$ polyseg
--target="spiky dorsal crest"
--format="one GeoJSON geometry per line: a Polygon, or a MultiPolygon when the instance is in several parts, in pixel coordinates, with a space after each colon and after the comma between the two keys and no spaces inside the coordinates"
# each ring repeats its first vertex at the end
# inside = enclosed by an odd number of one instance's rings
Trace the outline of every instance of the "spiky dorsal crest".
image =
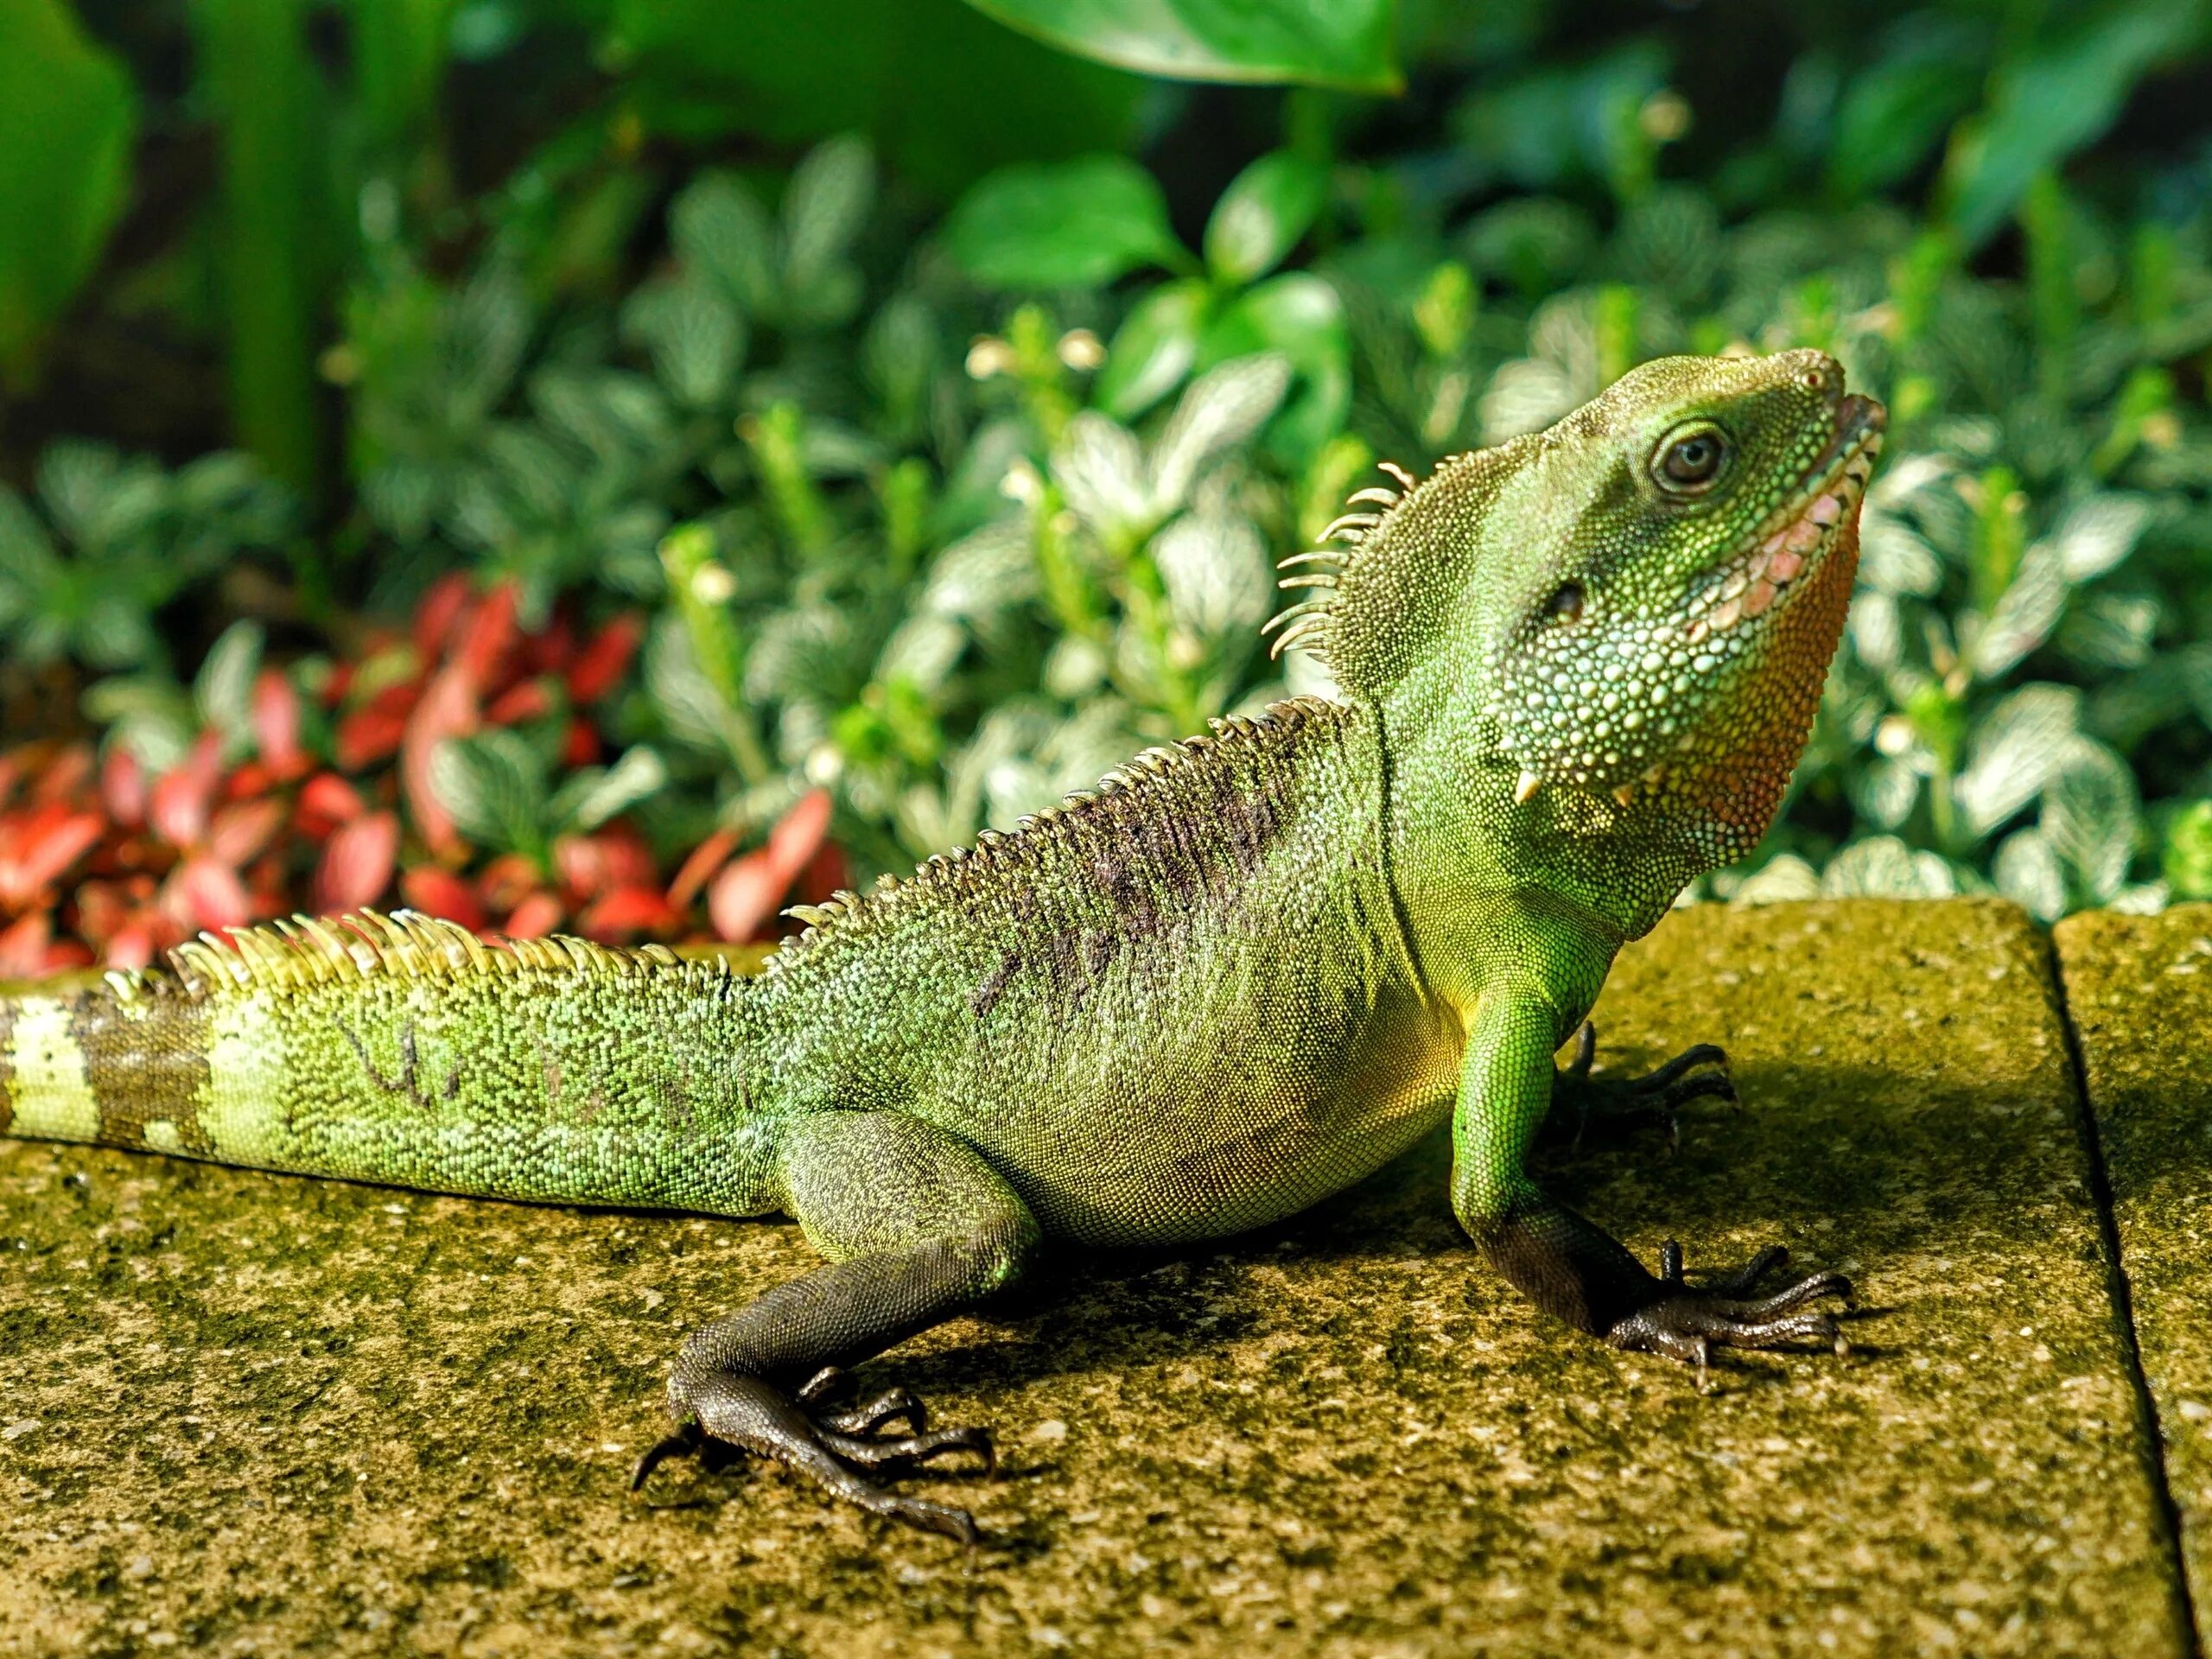
{"type": "MultiPolygon", "coordinates": [[[[625,975],[686,963],[665,946],[612,947],[563,935],[536,939],[484,938],[457,924],[407,910],[387,915],[365,909],[334,918],[297,917],[262,926],[233,928],[181,944],[168,954],[173,977],[118,970],[106,976],[111,987],[122,1001],[173,988],[194,998],[265,990],[293,990],[349,980],[539,974],[625,975]]],[[[712,959],[691,964],[703,972],[729,972],[728,963],[712,959]]]]}
{"type": "Polygon", "coordinates": [[[1060,804],[1023,817],[1013,831],[983,830],[972,846],[932,855],[904,880],[883,874],[868,894],[842,890],[819,905],[792,906],[785,912],[804,924],[802,932],[786,937],[763,965],[764,975],[776,976],[811,957],[824,945],[881,931],[938,903],[1035,880],[1055,841],[1071,836],[1088,816],[1125,804],[1127,797],[1175,786],[1178,775],[1194,766],[1235,763],[1296,741],[1311,723],[1338,713],[1325,699],[1294,697],[1271,705],[1257,718],[1236,715],[1210,720],[1211,733],[1149,748],[1106,774],[1094,789],[1070,793],[1060,804]]]}
{"type": "Polygon", "coordinates": [[[1387,461],[1376,464],[1395,480],[1397,487],[1376,486],[1357,490],[1346,501],[1347,511],[1326,525],[1317,538],[1325,545],[1279,560],[1277,569],[1294,572],[1278,579],[1278,588],[1306,595],[1270,619],[1261,629],[1263,636],[1281,631],[1269,645],[1271,659],[1296,646],[1326,664],[1332,595],[1363,543],[1378,531],[1391,512],[1418,486],[1418,480],[1402,466],[1387,461]]]}
{"type": "Polygon", "coordinates": [[[1275,656],[1294,645],[1321,658],[1342,690],[1356,698],[1381,696],[1429,649],[1463,593],[1484,505],[1536,440],[1522,438],[1496,448],[1446,456],[1423,480],[1392,463],[1380,463],[1399,487],[1371,486],[1349,498],[1349,511],[1325,529],[1322,540],[1339,544],[1294,555],[1278,568],[1293,570],[1278,585],[1306,595],[1268,623],[1275,656]]]}

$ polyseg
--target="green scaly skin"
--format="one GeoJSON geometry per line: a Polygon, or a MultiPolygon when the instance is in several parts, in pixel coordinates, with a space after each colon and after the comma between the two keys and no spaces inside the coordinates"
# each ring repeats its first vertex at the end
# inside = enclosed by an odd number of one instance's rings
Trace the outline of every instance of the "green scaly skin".
{"type": "Polygon", "coordinates": [[[1705,1363],[1711,1347],[1838,1340],[1833,1317],[1808,1305],[1848,1287],[1824,1274],[1745,1300],[1775,1251],[1719,1287],[1687,1287],[1671,1245],[1657,1276],[1530,1179],[1527,1156],[1537,1136],[1726,1090],[1709,1048],[1633,1084],[1591,1084],[1586,1017],[1621,944],[1651,929],[1689,879],[1745,851],[1770,822],[1808,730],[1853,578],[1857,512],[1883,416],[1817,352],[1752,359],[1673,359],[1643,366],[1549,431],[1447,461],[1421,485],[1362,492],[1333,533],[1349,546],[1306,557],[1284,635],[1326,652],[1341,696],[1298,699],[1138,760],[1059,810],[818,912],[754,981],[670,955],[555,942],[486,944],[426,918],[357,916],[183,947],[167,974],[113,975],[97,989],[0,998],[0,1132],[120,1145],[289,1171],[518,1199],[795,1216],[828,1263],[694,1335],[668,1384],[676,1431],[643,1459],[741,1447],[781,1459],[870,1510],[972,1539],[968,1514],[886,1491],[873,1471],[990,1443],[980,1431],[928,1431],[920,1404],[899,1390],[846,1412],[821,1403],[836,1371],[951,1315],[1020,1275],[1046,1238],[1123,1245],[1206,1238],[1284,1217],[1360,1179],[1449,1118],[1455,1212],[1500,1272],[1546,1312],[1616,1344],[1705,1363]],[[1553,1053],[1580,1029],[1578,1064],[1555,1074],[1553,1053]]]}

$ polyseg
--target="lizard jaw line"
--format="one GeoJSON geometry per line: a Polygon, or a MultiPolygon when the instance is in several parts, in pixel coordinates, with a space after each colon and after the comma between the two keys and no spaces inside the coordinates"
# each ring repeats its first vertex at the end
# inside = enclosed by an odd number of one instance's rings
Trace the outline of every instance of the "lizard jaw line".
{"type": "Polygon", "coordinates": [[[1693,646],[1774,611],[1821,566],[1845,526],[1854,519],[1883,444],[1883,421],[1878,406],[1860,403],[1847,410],[1832,459],[1798,500],[1770,522],[1745,554],[1690,596],[1680,632],[1693,646]]]}

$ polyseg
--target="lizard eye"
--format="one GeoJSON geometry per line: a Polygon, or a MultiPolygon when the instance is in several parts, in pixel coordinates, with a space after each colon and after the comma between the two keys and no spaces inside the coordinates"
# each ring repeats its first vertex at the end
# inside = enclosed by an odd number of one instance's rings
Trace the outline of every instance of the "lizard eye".
{"type": "Polygon", "coordinates": [[[1664,490],[1674,494],[1694,494],[1710,486],[1720,473],[1729,451],[1726,434],[1711,423],[1698,423],[1669,434],[1655,454],[1651,468],[1656,482],[1664,490]]]}
{"type": "Polygon", "coordinates": [[[1542,613],[1548,621],[1569,625],[1580,620],[1583,613],[1586,596],[1583,588],[1578,583],[1570,582],[1562,585],[1551,594],[1542,607],[1542,613]]]}

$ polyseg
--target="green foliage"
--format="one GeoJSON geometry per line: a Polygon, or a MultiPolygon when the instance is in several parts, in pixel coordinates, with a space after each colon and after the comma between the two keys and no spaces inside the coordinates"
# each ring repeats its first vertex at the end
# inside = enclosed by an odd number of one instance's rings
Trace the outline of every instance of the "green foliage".
{"type": "Polygon", "coordinates": [[[202,77],[221,125],[223,179],[220,221],[228,251],[222,262],[234,418],[238,439],[272,473],[299,491],[315,487],[319,467],[319,413],[313,392],[312,341],[326,228],[315,222],[318,76],[304,40],[308,10],[302,0],[203,0],[193,8],[202,77]]]}
{"type": "MultiPolygon", "coordinates": [[[[1312,93],[1217,107],[1048,50],[960,3],[577,7],[570,26],[609,78],[594,106],[528,140],[504,183],[468,195],[440,162],[439,64],[548,45],[467,45],[484,18],[425,0],[357,23],[348,78],[289,82],[348,99],[345,238],[294,181],[296,271],[237,274],[238,245],[217,239],[238,337],[240,292],[272,282],[271,316],[315,316],[318,259],[338,270],[333,337],[289,334],[286,375],[311,359],[343,405],[345,475],[308,556],[276,490],[228,455],[171,473],[73,445],[51,451],[33,504],[0,497],[0,632],[12,658],[135,669],[92,689],[95,719],[141,734],[221,727],[169,673],[160,617],[199,595],[201,641],[229,619],[203,582],[242,552],[292,555],[299,588],[396,613],[448,569],[518,583],[526,624],[552,631],[649,613],[634,681],[601,707],[614,764],[569,772],[560,708],[444,744],[430,764],[471,839],[532,860],[619,810],[662,851],[753,835],[815,787],[835,794],[837,837],[861,868],[894,868],[1037,809],[1143,747],[1327,678],[1296,651],[1276,664],[1259,647],[1274,560],[1305,548],[1382,456],[1412,467],[1548,423],[1653,354],[1820,345],[1891,407],[1892,440],[1865,513],[1861,585],[1812,747],[1770,843],[1706,897],[1999,890],[2040,914],[2212,893],[2212,437],[2202,382],[2212,340],[2212,182],[2198,149],[2119,150],[2132,89],[2202,48],[2197,10],[2091,4],[1996,21],[1981,8],[1804,13],[1802,38],[1770,97],[1745,95],[1771,56],[1683,23],[1578,39],[1582,8],[1426,8],[1406,39],[1460,42],[1402,108],[1312,93]],[[1129,155],[1144,98],[1156,131],[1185,106],[1237,150],[1203,188],[1129,155]]],[[[1230,50],[1207,7],[1053,9],[1058,28],[1144,25],[1148,51],[1230,50]]],[[[226,147],[296,116],[216,105],[226,147]]],[[[298,24],[276,0],[231,0],[232,17],[298,24]]],[[[1383,30],[1379,10],[1351,6],[1314,25],[1383,30]]]]}
{"type": "Polygon", "coordinates": [[[112,56],[87,41],[61,0],[0,0],[0,374],[22,378],[29,371],[30,349],[48,323],[60,314],[97,257],[125,200],[137,104],[125,75],[112,56]]]}
{"type": "Polygon", "coordinates": [[[1063,156],[1124,142],[1130,135],[1143,83],[1132,75],[1068,57],[1002,27],[957,0],[619,0],[601,51],[629,79],[639,113],[652,127],[691,138],[743,131],[790,144],[863,130],[904,175],[939,191],[955,191],[988,167],[1030,156],[1063,156]]]}
{"type": "Polygon", "coordinates": [[[1014,290],[1098,288],[1130,271],[1157,268],[1188,275],[1154,290],[1129,311],[1115,339],[1096,393],[1102,408],[1125,420],[1143,414],[1198,372],[1239,356],[1274,352],[1298,373],[1297,387],[1270,433],[1272,449],[1293,465],[1309,460],[1344,422],[1351,399],[1350,341],[1336,290],[1297,271],[1270,276],[1308,232],[1327,205],[1329,168],[1286,150],[1255,160],[1225,190],[1206,222],[1203,265],[1173,237],[1160,189],[1133,162],[1106,156],[1003,171],[982,181],[960,202],[945,232],[947,249],[973,278],[985,286],[1014,290]]]}
{"type": "Polygon", "coordinates": [[[1147,172],[1123,157],[1100,156],[1058,164],[1026,166],[1000,171],[965,197],[946,231],[947,248],[976,281],[1006,289],[1101,286],[1134,270],[1188,262],[1169,224],[1165,196],[1147,172]]]}
{"type": "Polygon", "coordinates": [[[1339,0],[1323,7],[1291,0],[970,0],[982,12],[1066,50],[1141,73],[1187,79],[1308,84],[1373,92],[1396,92],[1403,86],[1394,60],[1392,0],[1339,0]]]}
{"type": "Polygon", "coordinates": [[[40,465],[35,503],[0,485],[0,637],[9,658],[30,666],[72,657],[100,670],[163,666],[169,658],[155,614],[192,583],[223,568],[239,553],[278,549],[293,531],[295,515],[290,500],[240,454],[215,454],[174,472],[94,443],[61,442],[48,448],[40,465]]]}

